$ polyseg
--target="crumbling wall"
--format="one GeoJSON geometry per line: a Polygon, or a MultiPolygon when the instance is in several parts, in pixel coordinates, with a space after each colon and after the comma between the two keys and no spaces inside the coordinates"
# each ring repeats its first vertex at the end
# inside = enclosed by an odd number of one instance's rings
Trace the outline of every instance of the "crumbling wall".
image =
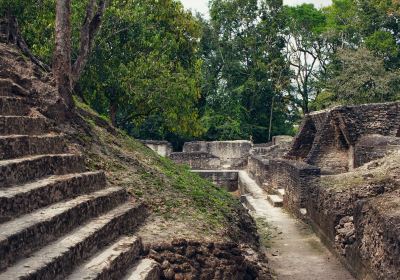
{"type": "Polygon", "coordinates": [[[160,263],[162,271],[162,279],[172,280],[177,279],[231,280],[241,280],[245,279],[252,280],[271,280],[272,276],[266,264],[266,260],[264,256],[258,255],[255,251],[248,247],[240,246],[233,243],[211,243],[186,240],[175,240],[169,243],[154,244],[145,248],[145,252],[149,257],[160,263]]]}
{"type": "Polygon", "coordinates": [[[247,170],[250,177],[256,181],[259,186],[264,186],[264,184],[268,183],[269,174],[269,160],[264,159],[261,157],[256,155],[252,155],[249,157],[247,170]]]}
{"type": "Polygon", "coordinates": [[[161,156],[165,157],[169,157],[173,150],[171,143],[167,142],[167,141],[147,140],[140,140],[140,142],[144,144],[146,146],[154,151],[161,156]]]}
{"type": "Polygon", "coordinates": [[[294,139],[292,146],[287,155],[287,158],[301,160],[305,160],[309,153],[314,143],[315,138],[317,133],[317,127],[312,117],[308,115],[306,115],[303,120],[298,133],[294,139]]]}
{"type": "Polygon", "coordinates": [[[355,153],[355,167],[359,167],[367,163],[377,159],[382,158],[387,155],[395,151],[400,150],[400,137],[395,137],[378,135],[374,134],[375,135],[366,135],[360,138],[360,139],[355,146],[354,155],[355,153]]]}
{"type": "Polygon", "coordinates": [[[308,189],[311,184],[317,183],[320,175],[320,169],[302,162],[284,159],[272,159],[266,160],[260,157],[254,156],[249,157],[248,171],[250,176],[268,193],[275,193],[277,189],[285,189],[284,203],[284,207],[300,217],[303,217],[300,210],[305,207],[308,197],[308,189]]]}
{"type": "Polygon", "coordinates": [[[282,188],[285,189],[284,203],[284,207],[299,217],[304,217],[300,210],[305,207],[308,197],[308,189],[310,185],[317,182],[320,174],[320,169],[301,162],[291,160],[277,159],[269,161],[269,188],[276,189],[282,188]]]}
{"type": "Polygon", "coordinates": [[[213,182],[215,185],[223,187],[229,192],[233,192],[238,190],[238,171],[229,171],[223,170],[225,171],[211,170],[198,170],[194,172],[200,175],[200,176],[213,182]]]}
{"type": "Polygon", "coordinates": [[[337,120],[333,118],[329,118],[316,136],[314,144],[305,160],[309,164],[317,166],[321,168],[323,173],[343,173],[349,171],[354,165],[349,161],[354,157],[352,156],[353,150],[352,143],[349,142],[346,132],[342,130],[337,120]]]}
{"type": "Polygon", "coordinates": [[[357,143],[363,136],[371,134],[376,134],[395,137],[399,132],[400,112],[400,102],[391,102],[393,103],[370,104],[358,106],[343,106],[334,108],[330,110],[313,113],[305,116],[299,132],[294,141],[292,147],[286,158],[301,160],[309,164],[319,166],[324,173],[342,173],[353,169],[356,165],[354,148],[357,143]]]}
{"type": "MultiPolygon", "coordinates": [[[[308,190],[306,207],[309,220],[324,242],[336,252],[338,257],[350,267],[355,275],[360,276],[359,279],[367,279],[362,276],[371,269],[371,265],[367,263],[362,259],[361,252],[362,235],[356,233],[361,230],[358,215],[365,213],[359,209],[359,205],[375,199],[377,197],[383,197],[397,190],[399,185],[395,178],[389,178],[381,177],[380,173],[374,173],[354,174],[347,174],[322,176],[319,184],[310,184],[308,190]]],[[[373,254],[365,253],[365,258],[374,258],[375,251],[373,254]]],[[[368,279],[394,279],[396,278],[373,277],[368,279]]],[[[387,256],[381,255],[381,260],[388,260],[387,256]]],[[[375,228],[375,232],[379,232],[380,228],[375,228]]],[[[374,246],[373,242],[367,246],[374,246]]]]}
{"type": "Polygon", "coordinates": [[[185,164],[189,165],[192,169],[201,169],[199,170],[209,169],[214,170],[212,169],[217,169],[221,166],[221,162],[219,158],[208,153],[202,152],[175,152],[170,154],[170,158],[176,163],[181,164],[185,164]]]}
{"type": "Polygon", "coordinates": [[[292,143],[294,139],[292,136],[286,135],[277,135],[272,137],[272,145],[290,146],[291,146],[292,143]]]}
{"type": "Polygon", "coordinates": [[[359,203],[355,210],[354,217],[356,244],[352,248],[353,253],[359,263],[358,265],[360,272],[365,278],[391,280],[400,279],[400,190],[395,191],[373,199],[359,203]]]}
{"type": "Polygon", "coordinates": [[[252,144],[250,141],[239,140],[237,141],[222,141],[206,142],[204,141],[188,142],[184,144],[183,151],[185,153],[202,152],[207,153],[219,158],[221,161],[221,169],[241,169],[245,167],[247,163],[247,158],[249,155],[252,144]]]}
{"type": "Polygon", "coordinates": [[[261,157],[265,159],[281,158],[284,157],[289,150],[291,146],[293,139],[293,137],[289,136],[274,136],[272,142],[265,144],[259,145],[261,144],[255,145],[254,145],[250,152],[250,154],[256,156],[261,157]]]}

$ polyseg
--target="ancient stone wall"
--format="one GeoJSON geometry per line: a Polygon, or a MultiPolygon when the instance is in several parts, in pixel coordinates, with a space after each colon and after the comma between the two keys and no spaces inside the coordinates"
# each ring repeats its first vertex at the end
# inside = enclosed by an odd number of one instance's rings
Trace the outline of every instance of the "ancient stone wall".
{"type": "MultiPolygon", "coordinates": [[[[376,253],[384,247],[377,248],[376,243],[377,239],[381,240],[387,234],[380,231],[385,227],[390,225],[387,221],[378,218],[382,224],[378,226],[371,224],[371,217],[376,215],[373,212],[359,207],[369,201],[374,201],[376,197],[385,197],[387,193],[392,198],[392,193],[399,187],[395,180],[389,179],[372,183],[366,182],[357,184],[351,187],[347,186],[341,186],[339,182],[333,183],[335,177],[330,175],[322,177],[320,183],[310,184],[308,188],[306,207],[309,221],[326,244],[335,251],[338,257],[352,270],[353,274],[360,276],[360,279],[398,279],[381,277],[363,278],[366,274],[371,274],[371,263],[367,263],[376,257],[376,253]],[[363,231],[363,227],[362,223],[367,224],[369,237],[357,232],[363,231]],[[361,256],[363,245],[367,248],[374,248],[375,252],[364,252],[364,256],[361,256]],[[368,216],[368,219],[359,218],[364,215],[368,216]],[[374,232],[370,232],[373,228],[374,232]]],[[[395,254],[400,255],[399,251],[396,253],[392,251],[379,256],[379,261],[386,261],[390,262],[391,257],[387,254],[395,254]]],[[[343,179],[343,184],[347,184],[346,179],[343,179]]]]}
{"type": "Polygon", "coordinates": [[[269,161],[269,167],[270,177],[269,188],[274,189],[282,188],[285,190],[284,203],[285,208],[293,212],[296,216],[302,217],[301,209],[305,208],[308,197],[308,188],[310,184],[316,182],[320,174],[320,169],[316,167],[296,161],[279,159],[269,161]]]}
{"type": "Polygon", "coordinates": [[[253,155],[267,159],[280,158],[284,157],[290,148],[293,140],[293,137],[289,136],[274,136],[272,142],[266,144],[260,145],[254,145],[250,152],[251,155],[253,155]]]}
{"type": "Polygon", "coordinates": [[[247,170],[251,178],[255,180],[259,186],[262,186],[268,182],[269,182],[268,179],[270,175],[269,168],[269,160],[264,159],[261,157],[256,155],[252,155],[249,157],[247,170]]]}
{"type": "Polygon", "coordinates": [[[222,170],[194,170],[194,172],[200,175],[200,176],[213,182],[215,185],[223,187],[229,192],[233,192],[238,190],[238,171],[222,170]]]}
{"type": "Polygon", "coordinates": [[[248,171],[250,176],[268,193],[275,193],[279,189],[285,189],[284,203],[284,207],[290,210],[301,218],[302,216],[300,209],[305,208],[308,197],[308,187],[313,183],[317,183],[320,175],[320,168],[297,161],[284,159],[271,159],[267,160],[256,156],[252,156],[249,158],[248,171]]]}
{"type": "Polygon", "coordinates": [[[383,195],[368,201],[363,201],[357,205],[354,215],[355,234],[356,240],[355,244],[349,250],[355,258],[356,264],[360,274],[366,279],[393,279],[400,279],[400,190],[383,195]]]}
{"type": "Polygon", "coordinates": [[[354,153],[354,163],[355,167],[359,167],[369,162],[383,157],[395,151],[400,150],[400,137],[395,137],[378,135],[368,135],[361,137],[355,146],[354,153]]]}
{"type": "Polygon", "coordinates": [[[154,244],[146,249],[148,256],[161,264],[162,272],[162,279],[172,280],[181,279],[205,279],[237,280],[246,279],[271,280],[272,278],[264,259],[256,253],[250,248],[244,248],[232,243],[206,243],[194,241],[180,240],[175,240],[169,243],[154,244]]]}
{"type": "Polygon", "coordinates": [[[245,167],[247,163],[247,158],[249,154],[253,144],[249,141],[239,140],[237,141],[220,141],[208,142],[202,141],[192,142],[188,142],[184,144],[183,151],[185,153],[202,152],[207,153],[219,158],[221,161],[221,169],[240,169],[245,167]]]}
{"type": "Polygon", "coordinates": [[[221,166],[221,161],[219,158],[208,153],[202,152],[175,152],[170,154],[170,158],[176,163],[181,164],[187,164],[193,169],[207,170],[208,169],[212,170],[217,169],[221,166]]]}
{"type": "Polygon", "coordinates": [[[312,147],[316,136],[317,130],[316,124],[310,116],[305,116],[301,125],[299,132],[293,141],[292,147],[288,153],[286,157],[293,159],[305,160],[309,153],[312,147]]]}
{"type": "Polygon", "coordinates": [[[284,135],[279,135],[277,136],[273,136],[271,144],[273,145],[290,146],[292,143],[294,138],[292,136],[284,135]]]}
{"type": "Polygon", "coordinates": [[[166,141],[146,140],[140,140],[140,142],[144,144],[146,146],[154,151],[161,156],[165,157],[169,157],[173,150],[171,143],[170,143],[166,141]]]}
{"type": "Polygon", "coordinates": [[[376,134],[395,137],[398,133],[400,120],[400,102],[392,102],[394,103],[371,104],[356,106],[344,106],[325,111],[313,113],[305,116],[299,132],[294,141],[292,147],[287,156],[287,158],[305,161],[306,163],[320,167],[324,173],[341,173],[349,171],[356,166],[354,161],[355,159],[354,148],[361,137],[370,134],[376,134]]]}

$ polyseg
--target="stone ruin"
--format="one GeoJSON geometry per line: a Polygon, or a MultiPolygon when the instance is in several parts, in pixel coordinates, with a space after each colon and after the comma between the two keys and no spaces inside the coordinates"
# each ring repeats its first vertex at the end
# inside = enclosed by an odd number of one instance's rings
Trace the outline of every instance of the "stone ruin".
{"type": "Polygon", "coordinates": [[[203,177],[211,180],[217,185],[225,187],[228,191],[233,192],[238,190],[238,171],[246,169],[249,162],[249,157],[256,155],[263,157],[276,156],[281,156],[287,151],[293,138],[289,136],[275,136],[270,143],[260,144],[253,144],[252,142],[244,140],[228,141],[218,141],[208,142],[204,141],[188,142],[184,144],[182,152],[175,152],[171,153],[170,157],[175,163],[182,164],[187,164],[195,172],[203,177]]]}
{"type": "Polygon", "coordinates": [[[310,114],[305,117],[301,126],[299,134],[295,138],[293,145],[286,158],[299,160],[311,165],[319,167],[323,173],[339,173],[346,172],[362,165],[371,160],[379,158],[392,151],[391,146],[398,146],[400,142],[397,137],[400,136],[400,125],[399,103],[385,103],[381,104],[372,104],[357,106],[345,106],[310,114]]]}
{"type": "MultiPolygon", "coordinates": [[[[149,214],[148,207],[130,195],[126,189],[109,185],[103,171],[89,171],[84,156],[77,151],[54,119],[48,116],[53,112],[60,118],[64,112],[59,97],[54,92],[48,79],[38,67],[28,62],[27,57],[22,55],[20,50],[7,42],[9,36],[0,36],[0,279],[123,279],[160,279],[160,266],[153,260],[143,258],[143,244],[141,238],[135,235],[135,231],[145,220],[149,214]]],[[[4,34],[7,22],[0,20],[0,34],[4,34]]]]}
{"type": "Polygon", "coordinates": [[[170,154],[171,159],[178,163],[185,163],[201,175],[232,191],[239,189],[244,196],[246,190],[240,187],[240,170],[244,170],[269,194],[268,198],[274,206],[282,206],[299,218],[310,224],[323,241],[358,279],[400,279],[400,111],[400,101],[391,103],[373,104],[357,106],[343,106],[306,115],[295,138],[287,137],[275,137],[271,143],[261,144],[253,144],[247,141],[207,142],[194,142],[186,143],[182,152],[170,154]],[[374,168],[380,168],[378,173],[374,168]]]}
{"type": "Polygon", "coordinates": [[[167,142],[169,141],[150,140],[139,140],[140,142],[155,152],[159,155],[163,157],[169,157],[173,150],[171,143],[167,142]]]}

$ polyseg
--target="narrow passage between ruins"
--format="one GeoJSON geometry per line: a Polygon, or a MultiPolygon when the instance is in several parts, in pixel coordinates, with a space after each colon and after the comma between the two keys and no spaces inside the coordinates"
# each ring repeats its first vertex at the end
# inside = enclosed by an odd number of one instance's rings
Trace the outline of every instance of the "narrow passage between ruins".
{"type": "Polygon", "coordinates": [[[260,235],[269,235],[268,247],[267,254],[272,269],[277,279],[284,280],[320,280],[324,279],[335,280],[347,280],[354,279],[342,264],[329,251],[321,242],[319,238],[315,235],[308,225],[295,218],[282,208],[274,207],[268,202],[267,195],[257,184],[254,180],[249,177],[246,171],[239,171],[239,183],[241,191],[243,195],[243,203],[250,209],[252,214],[262,228],[260,228],[260,235]]]}

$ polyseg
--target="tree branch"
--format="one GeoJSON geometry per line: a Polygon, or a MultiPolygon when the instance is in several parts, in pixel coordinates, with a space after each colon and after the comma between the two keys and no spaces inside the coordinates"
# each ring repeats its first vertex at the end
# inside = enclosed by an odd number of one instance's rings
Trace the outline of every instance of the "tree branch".
{"type": "Polygon", "coordinates": [[[74,85],[78,81],[85,66],[88,60],[90,52],[93,46],[93,42],[95,37],[101,26],[102,20],[106,6],[106,0],[100,0],[97,5],[97,0],[90,0],[86,9],[86,15],[81,29],[80,38],[80,48],[78,56],[75,62],[72,67],[72,84],[74,85]]]}

